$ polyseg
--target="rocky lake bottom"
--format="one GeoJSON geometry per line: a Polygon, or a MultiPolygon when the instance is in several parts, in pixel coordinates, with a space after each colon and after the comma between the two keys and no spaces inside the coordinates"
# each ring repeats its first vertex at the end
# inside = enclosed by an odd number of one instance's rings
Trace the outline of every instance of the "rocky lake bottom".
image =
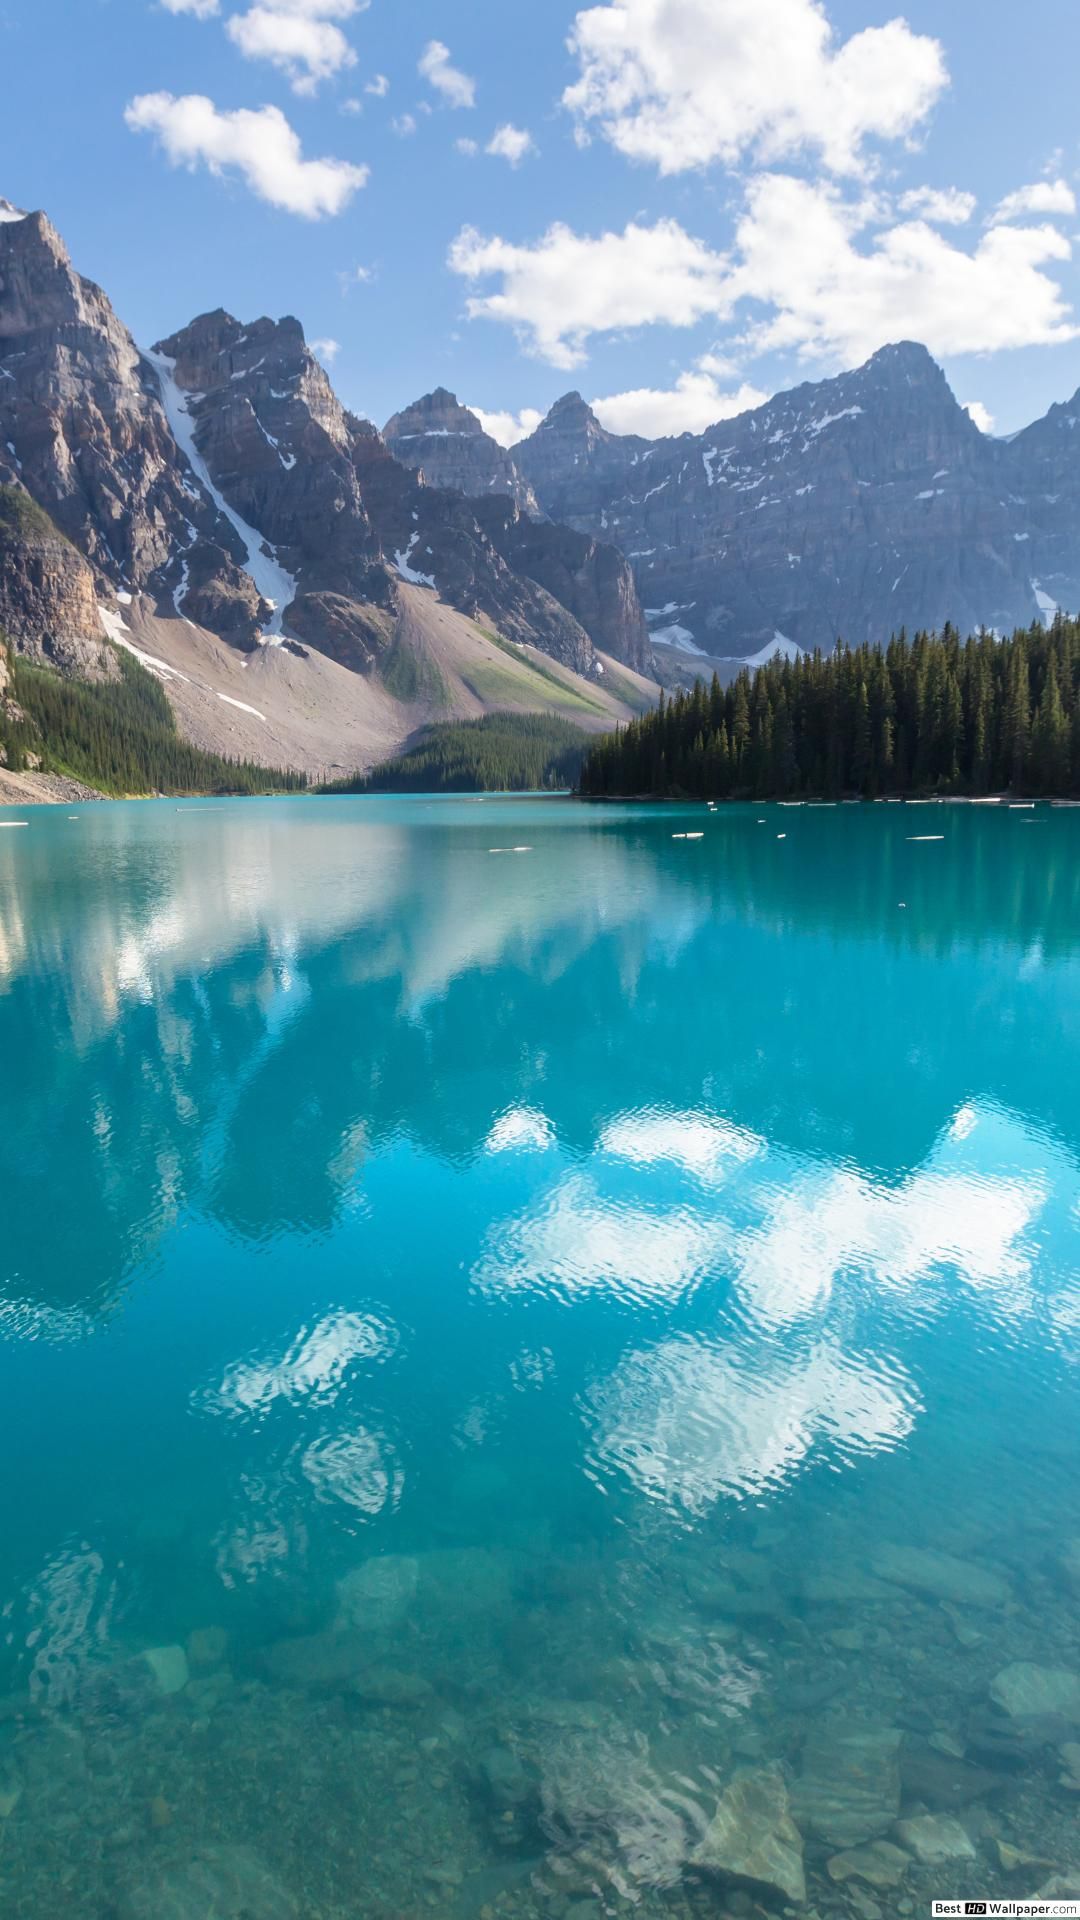
{"type": "Polygon", "coordinates": [[[276,803],[197,809],[102,808],[41,821],[0,850],[0,1181],[0,1377],[9,1469],[0,1483],[0,1911],[10,1920],[584,1920],[796,1915],[802,1920],[897,1920],[944,1897],[1080,1896],[1080,1100],[1073,817],[1038,811],[1039,833],[943,809],[943,846],[907,838],[899,809],[816,816],[731,809],[692,850],[669,817],[506,802],[478,819],[467,803],[276,803]],[[488,848],[513,838],[532,858],[488,865],[488,848]]]}

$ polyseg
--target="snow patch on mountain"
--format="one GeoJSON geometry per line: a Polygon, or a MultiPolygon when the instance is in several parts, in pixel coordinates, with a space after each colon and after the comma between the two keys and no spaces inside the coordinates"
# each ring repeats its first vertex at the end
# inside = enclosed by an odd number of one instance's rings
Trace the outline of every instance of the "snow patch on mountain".
{"type": "Polygon", "coordinates": [[[264,633],[271,643],[280,643],[285,610],[297,595],[297,581],[282,566],[259,534],[228,503],[211,478],[209,470],[196,445],[194,423],[189,412],[189,396],[182,391],[175,380],[175,360],[150,349],[144,356],[157,372],[166,416],[176,441],[204,490],[238,535],[246,551],[245,568],[262,598],[272,607],[272,614],[264,633]]]}

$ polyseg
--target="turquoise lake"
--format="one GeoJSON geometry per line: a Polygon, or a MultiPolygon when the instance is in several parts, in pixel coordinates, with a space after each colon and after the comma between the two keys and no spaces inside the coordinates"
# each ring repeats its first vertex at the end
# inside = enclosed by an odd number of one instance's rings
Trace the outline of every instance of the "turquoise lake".
{"type": "Polygon", "coordinates": [[[931,1898],[1021,1896],[1080,1869],[1080,812],[971,806],[589,808],[567,800],[408,799],[124,803],[0,812],[0,1904],[5,1920],[560,1920],[794,1912],[868,1920],[928,1912],[931,1898]]]}

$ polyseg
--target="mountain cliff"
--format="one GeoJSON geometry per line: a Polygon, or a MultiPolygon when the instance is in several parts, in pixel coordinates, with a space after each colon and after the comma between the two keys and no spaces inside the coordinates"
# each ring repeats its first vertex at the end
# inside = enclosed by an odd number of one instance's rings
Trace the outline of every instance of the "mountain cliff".
{"type": "Polygon", "coordinates": [[[74,271],[61,238],[42,212],[10,218],[0,223],[0,482],[23,487],[88,562],[97,586],[107,592],[151,590],[161,584],[180,546],[198,547],[201,570],[238,609],[234,622],[249,634],[258,626],[258,596],[243,568],[243,555],[231,527],[185,472],[160,400],[155,377],[100,289],[74,271]]]}
{"type": "Polygon", "coordinates": [[[484,429],[479,418],[444,388],[438,388],[388,420],[382,435],[395,457],[404,465],[422,472],[429,485],[457,490],[472,497],[494,492],[508,496],[520,510],[535,518],[543,517],[535,495],[511,456],[484,429]]]}
{"type": "Polygon", "coordinates": [[[538,429],[511,452],[546,513],[582,532],[616,542],[631,561],[659,656],[732,660],[865,641],[879,643],[900,626],[1010,629],[1080,599],[1080,397],[1007,443],[983,435],[955,399],[943,373],[923,347],[905,342],[884,348],[858,369],[827,381],[805,384],[700,435],[653,441],[608,433],[576,392],[558,402],[538,429]]]}
{"type": "MultiPolygon", "coordinates": [[[[99,288],[78,274],[44,213],[20,214],[4,202],[0,224],[0,500],[0,624],[17,650],[82,676],[116,667],[106,636],[138,653],[162,679],[187,725],[198,728],[196,685],[220,729],[216,699],[269,725],[264,710],[225,691],[236,679],[214,641],[254,662],[265,654],[306,664],[271,669],[299,709],[277,750],[311,759],[310,707],[319,702],[328,761],[361,736],[374,752],[391,750],[431,718],[477,713],[501,704],[535,710],[565,697],[594,726],[622,716],[651,695],[624,675],[617,694],[598,649],[632,669],[649,663],[644,623],[629,567],[618,551],[577,532],[545,525],[527,539],[529,492],[480,501],[427,485],[423,473],[398,462],[374,428],[344,409],[294,317],[243,324],[219,308],[141,352],[99,288]],[[572,676],[557,696],[527,656],[495,668],[490,654],[501,646],[545,655],[572,676]],[[311,662],[315,652],[351,678],[335,692],[311,662]]],[[[228,750],[207,720],[210,747],[228,750]]],[[[262,751],[245,737],[237,751],[262,751]]]]}

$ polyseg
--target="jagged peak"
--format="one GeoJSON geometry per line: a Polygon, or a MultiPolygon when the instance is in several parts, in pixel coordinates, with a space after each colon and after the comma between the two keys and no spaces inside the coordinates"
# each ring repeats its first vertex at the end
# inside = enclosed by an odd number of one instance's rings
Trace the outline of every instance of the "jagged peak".
{"type": "Polygon", "coordinates": [[[10,201],[0,195],[0,224],[18,224],[28,218],[27,211],[17,207],[10,201]]]}
{"type": "Polygon", "coordinates": [[[549,409],[544,425],[575,415],[582,415],[599,425],[595,415],[578,390],[571,390],[555,401],[549,409]]]}
{"type": "Polygon", "coordinates": [[[526,445],[545,433],[556,432],[562,435],[578,434],[592,442],[602,439],[614,439],[620,437],[609,434],[578,390],[572,390],[555,401],[535,432],[519,444],[526,445]]]}
{"type": "Polygon", "coordinates": [[[869,357],[857,371],[867,371],[871,369],[893,371],[899,368],[906,371],[917,368],[924,372],[929,370],[943,378],[942,370],[925,345],[910,339],[884,345],[869,357]]]}
{"type": "Polygon", "coordinates": [[[392,416],[383,429],[384,437],[389,441],[445,431],[482,438],[487,436],[480,420],[472,411],[460,403],[456,395],[444,387],[440,386],[416,400],[409,406],[392,416]]]}

